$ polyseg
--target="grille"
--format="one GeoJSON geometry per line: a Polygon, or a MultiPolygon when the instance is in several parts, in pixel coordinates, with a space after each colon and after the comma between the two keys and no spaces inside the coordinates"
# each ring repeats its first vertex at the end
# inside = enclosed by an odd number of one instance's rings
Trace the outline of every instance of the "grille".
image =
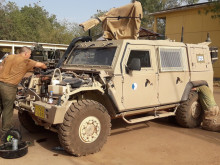
{"type": "Polygon", "coordinates": [[[182,53],[181,49],[175,49],[165,48],[161,48],[160,51],[160,59],[161,71],[183,71],[184,69],[183,64],[182,53]]]}

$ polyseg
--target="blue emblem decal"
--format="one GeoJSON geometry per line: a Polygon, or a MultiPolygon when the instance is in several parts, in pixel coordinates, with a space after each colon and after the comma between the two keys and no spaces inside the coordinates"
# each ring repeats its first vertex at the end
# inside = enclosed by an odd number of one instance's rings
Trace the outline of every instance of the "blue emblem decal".
{"type": "Polygon", "coordinates": [[[136,90],[138,86],[137,83],[133,83],[132,85],[132,89],[135,90],[136,90]]]}

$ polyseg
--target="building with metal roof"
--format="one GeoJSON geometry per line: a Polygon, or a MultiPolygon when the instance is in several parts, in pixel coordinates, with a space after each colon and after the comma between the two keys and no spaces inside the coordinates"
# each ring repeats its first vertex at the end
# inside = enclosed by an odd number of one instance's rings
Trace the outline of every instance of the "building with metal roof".
{"type": "MultiPolygon", "coordinates": [[[[211,17],[212,13],[205,14],[205,9],[210,8],[212,7],[212,3],[208,2],[204,3],[202,3],[190,5],[183,6],[170,9],[157,12],[150,14],[154,16],[154,32],[157,32],[157,23],[160,19],[164,19],[166,23],[165,26],[165,36],[170,39],[173,40],[177,41],[181,41],[181,40],[182,28],[183,30],[183,42],[188,43],[200,43],[206,41],[208,32],[211,39],[211,43],[210,46],[219,48],[220,50],[220,20],[218,19],[214,19],[211,17]]],[[[214,76],[215,78],[220,80],[220,59],[219,59],[213,64],[214,72],[214,76]]]]}
{"type": "Polygon", "coordinates": [[[67,49],[68,45],[62,44],[43,43],[32,42],[18,41],[2,40],[0,40],[0,55],[2,55],[2,56],[6,53],[10,54],[14,54],[18,53],[18,51],[21,47],[26,46],[31,48],[38,44],[43,46],[44,49],[51,50],[55,50],[53,51],[58,50],[65,51],[67,49]]]}

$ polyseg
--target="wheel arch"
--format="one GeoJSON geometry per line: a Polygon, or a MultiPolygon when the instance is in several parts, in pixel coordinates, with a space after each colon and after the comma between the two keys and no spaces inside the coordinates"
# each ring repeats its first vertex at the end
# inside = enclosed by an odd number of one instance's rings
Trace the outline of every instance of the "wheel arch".
{"type": "Polygon", "coordinates": [[[207,81],[203,80],[198,80],[196,81],[191,81],[187,83],[181,99],[181,103],[182,101],[186,101],[188,99],[189,95],[190,92],[192,88],[198,87],[204,85],[208,86],[208,85],[207,81]]]}
{"type": "Polygon", "coordinates": [[[112,101],[105,92],[104,94],[97,90],[92,90],[94,91],[89,91],[83,92],[83,99],[88,99],[96,101],[103,105],[107,110],[109,114],[112,117],[110,118],[114,118],[116,116],[116,112],[117,108],[114,105],[112,101]]]}
{"type": "Polygon", "coordinates": [[[181,103],[176,112],[176,113],[175,117],[178,124],[183,127],[188,128],[193,128],[198,127],[201,123],[202,121],[203,111],[200,104],[199,105],[198,98],[198,94],[196,91],[192,90],[191,90],[189,94],[189,98],[185,101],[181,103]]]}

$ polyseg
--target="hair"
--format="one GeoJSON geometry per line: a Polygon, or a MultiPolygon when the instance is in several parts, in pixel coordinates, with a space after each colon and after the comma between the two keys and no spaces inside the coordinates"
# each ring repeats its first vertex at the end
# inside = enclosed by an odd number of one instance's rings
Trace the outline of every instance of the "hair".
{"type": "Polygon", "coordinates": [[[20,53],[27,52],[31,51],[31,49],[25,46],[20,48],[20,53]]]}

